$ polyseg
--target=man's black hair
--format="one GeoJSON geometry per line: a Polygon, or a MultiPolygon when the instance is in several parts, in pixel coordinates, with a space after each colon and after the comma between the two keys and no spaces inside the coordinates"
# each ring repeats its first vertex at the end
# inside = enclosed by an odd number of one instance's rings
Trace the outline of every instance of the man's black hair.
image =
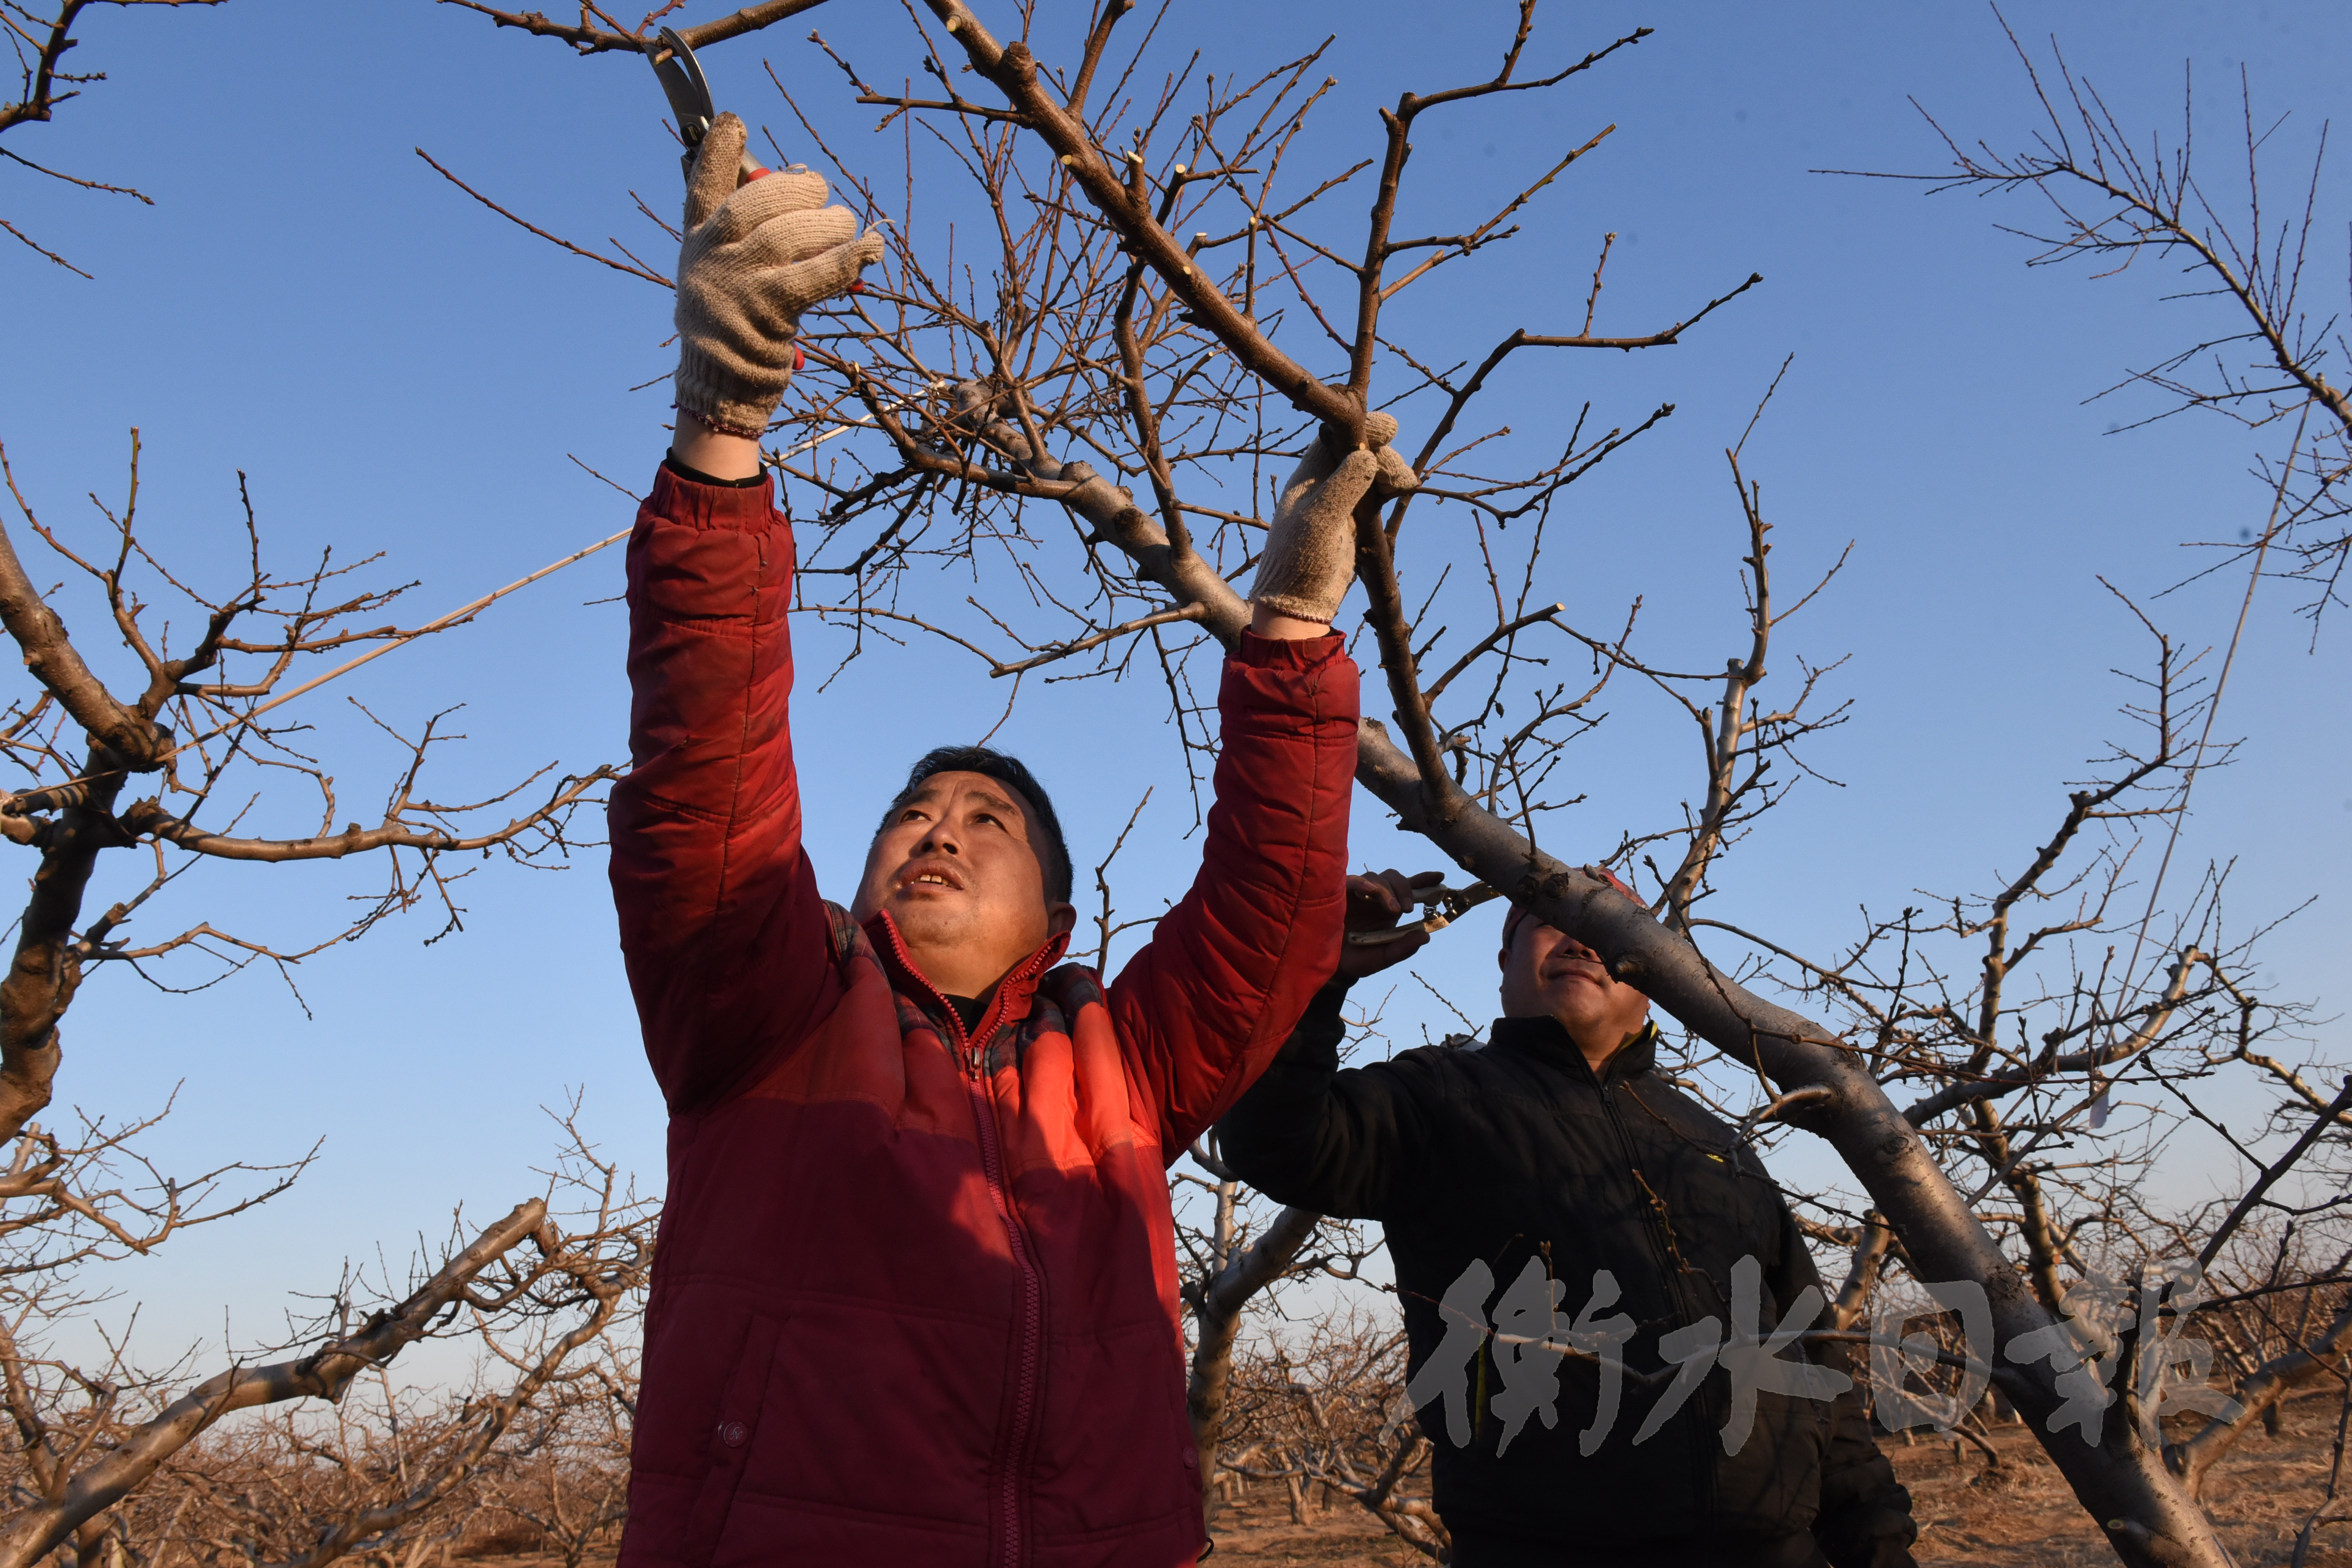
{"type": "Polygon", "coordinates": [[[1072,867],[1064,835],[1050,799],[1028,768],[1014,757],[982,746],[945,746],[929,752],[913,765],[905,786],[886,809],[884,826],[891,815],[911,799],[934,774],[950,772],[968,772],[983,775],[1016,790],[1031,808],[1043,829],[1045,841],[1039,855],[1047,902],[1069,902],[1073,883],[1072,867]]]}

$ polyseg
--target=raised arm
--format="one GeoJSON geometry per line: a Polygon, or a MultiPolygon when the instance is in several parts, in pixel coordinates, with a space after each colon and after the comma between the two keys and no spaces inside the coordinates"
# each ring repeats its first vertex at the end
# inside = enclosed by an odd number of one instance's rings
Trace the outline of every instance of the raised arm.
{"type": "Polygon", "coordinates": [[[1330,433],[1315,437],[1281,492],[1252,592],[1253,623],[1225,664],[1219,698],[1223,740],[1202,868],[1193,885],[1111,987],[1110,1003],[1140,1088],[1160,1114],[1162,1155],[1171,1160],[1226,1109],[1266,1063],[1339,959],[1359,698],[1357,670],[1328,627],[1352,578],[1358,506],[1418,483],[1412,470],[1386,445],[1397,429],[1392,417],[1376,413],[1365,422],[1366,448],[1345,451],[1330,433]]]}
{"type": "Polygon", "coordinates": [[[1336,963],[1339,948],[1358,713],[1358,673],[1337,636],[1284,641],[1247,633],[1225,666],[1219,697],[1223,738],[1202,866],[1193,884],[1109,988],[1109,1003],[1132,1069],[1160,1117],[1161,1152],[1172,1160],[1228,1107],[1269,1059],[1336,963]]]}
{"type": "Polygon", "coordinates": [[[761,470],[757,442],[791,374],[801,310],[847,289],[880,249],[845,209],[826,206],[823,179],[792,173],[736,188],[744,128],[730,114],[706,136],[689,185],[679,274],[678,438],[640,510],[627,554],[632,773],[613,794],[611,870],[625,954],[653,1068],[674,1113],[701,1108],[742,1083],[803,1036],[835,994],[826,919],[805,854],[787,716],[793,672],[786,618],[793,566],[793,535],[761,470]]]}
{"type": "Polygon", "coordinates": [[[1218,1154],[1248,1184],[1291,1206],[1339,1217],[1380,1219],[1390,1216],[1399,1187],[1415,1179],[1427,1132],[1421,1100],[1436,1087],[1420,1080],[1412,1058],[1348,1071],[1339,1067],[1344,984],[1334,984],[1318,992],[1274,1061],[1217,1124],[1218,1154]]]}
{"type": "Polygon", "coordinates": [[[610,812],[611,870],[625,957],[655,1074],[675,1112],[705,1104],[801,1030],[823,1004],[831,983],[823,910],[804,851],[787,713],[793,670],[785,616],[793,568],[793,537],[764,478],[751,489],[693,482],[665,464],[628,544],[632,773],[614,791],[610,812]]]}

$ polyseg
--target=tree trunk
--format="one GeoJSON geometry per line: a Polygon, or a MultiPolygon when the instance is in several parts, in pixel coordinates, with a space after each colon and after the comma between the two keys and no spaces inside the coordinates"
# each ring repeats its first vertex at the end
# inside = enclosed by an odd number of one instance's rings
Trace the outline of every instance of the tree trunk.
{"type": "Polygon", "coordinates": [[[1199,1457],[1199,1477],[1205,1514],[1213,1516],[1218,1501],[1213,1485],[1232,1368],[1233,1351],[1245,1302],[1258,1290],[1281,1274],[1313,1236],[1320,1216],[1286,1206],[1255,1244],[1234,1252],[1220,1273],[1203,1283],[1194,1310],[1196,1345],[1188,1379],[1187,1404],[1199,1457]]]}
{"type": "MultiPolygon", "coordinates": [[[[119,770],[89,779],[79,804],[66,806],[47,826],[40,860],[20,922],[18,942],[9,969],[0,983],[0,1143],[13,1139],[50,1102],[53,1081],[62,1058],[58,1024],[71,1004],[82,975],[73,933],[99,852],[125,842],[111,816],[111,805],[127,779],[119,770]]],[[[93,772],[105,765],[104,753],[93,744],[88,767],[93,772]]]]}

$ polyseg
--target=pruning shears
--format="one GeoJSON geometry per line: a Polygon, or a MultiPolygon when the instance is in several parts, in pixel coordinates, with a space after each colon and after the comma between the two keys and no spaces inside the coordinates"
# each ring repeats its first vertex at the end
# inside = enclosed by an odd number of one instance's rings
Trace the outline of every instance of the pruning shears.
{"type": "Polygon", "coordinates": [[[1343,940],[1349,946],[1376,946],[1442,930],[1473,908],[1501,896],[1496,889],[1482,880],[1458,889],[1441,885],[1415,891],[1415,904],[1431,911],[1424,919],[1412,923],[1381,930],[1349,931],[1343,940]]]}
{"type": "MultiPolygon", "coordinates": [[[[685,150],[681,159],[682,168],[690,178],[697,150],[715,121],[717,110],[708,81],[690,47],[675,29],[664,26],[645,50],[671,108],[685,150]]],[[[772,172],[754,160],[747,149],[741,158],[740,184],[747,184],[772,172]]]]}

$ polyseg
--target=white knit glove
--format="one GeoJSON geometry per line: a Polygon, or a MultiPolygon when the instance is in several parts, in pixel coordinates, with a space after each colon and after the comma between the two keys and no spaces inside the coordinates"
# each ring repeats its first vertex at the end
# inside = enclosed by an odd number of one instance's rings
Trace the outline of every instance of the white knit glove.
{"type": "Polygon", "coordinates": [[[1375,412],[1366,417],[1365,436],[1371,447],[1337,458],[1318,434],[1282,489],[1250,597],[1252,603],[1298,618],[1330,622],[1354,577],[1356,535],[1353,510],[1376,481],[1390,490],[1410,489],[1420,482],[1411,467],[1388,446],[1399,428],[1394,416],[1375,412]]]}
{"type": "Polygon", "coordinates": [[[747,132],[738,116],[720,114],[700,144],[688,184],[674,321],[679,334],[680,358],[675,382],[677,405],[716,429],[756,438],[765,429],[793,371],[801,312],[847,291],[863,268],[882,258],[883,240],[871,231],[860,237],[855,216],[846,207],[825,205],[829,188],[824,177],[803,171],[782,171],[736,187],[747,132]]]}

